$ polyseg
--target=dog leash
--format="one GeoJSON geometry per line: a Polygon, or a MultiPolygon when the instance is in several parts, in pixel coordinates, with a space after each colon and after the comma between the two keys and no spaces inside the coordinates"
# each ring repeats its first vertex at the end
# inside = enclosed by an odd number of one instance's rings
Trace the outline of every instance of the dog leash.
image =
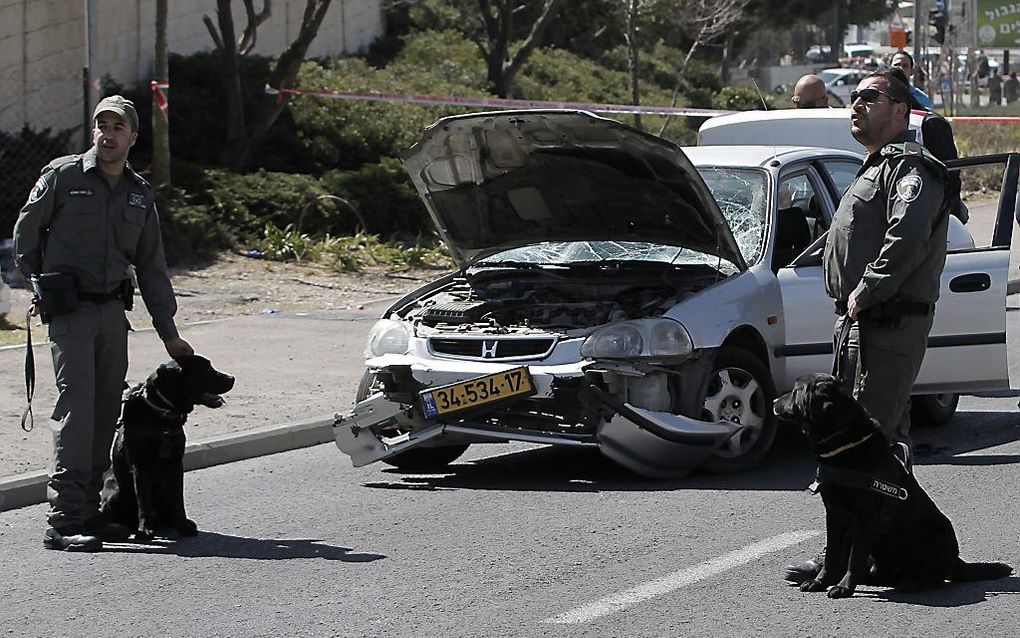
{"type": "Polygon", "coordinates": [[[31,326],[33,314],[34,304],[30,305],[26,315],[26,323],[27,341],[25,363],[25,377],[27,405],[21,417],[21,427],[24,432],[31,432],[34,428],[34,415],[32,409],[32,403],[34,395],[35,381],[34,356],[32,347],[31,326]],[[26,420],[29,425],[26,427],[26,420]]]}

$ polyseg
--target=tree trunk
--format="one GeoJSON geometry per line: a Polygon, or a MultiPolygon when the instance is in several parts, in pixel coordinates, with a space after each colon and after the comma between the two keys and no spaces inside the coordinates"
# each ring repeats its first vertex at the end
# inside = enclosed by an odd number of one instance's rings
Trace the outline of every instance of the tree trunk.
{"type": "MultiPolygon", "coordinates": [[[[637,39],[637,22],[640,5],[640,0],[631,0],[628,12],[626,36],[628,51],[628,60],[631,85],[631,96],[633,105],[640,106],[639,80],[639,51],[637,39]]],[[[634,116],[635,127],[642,131],[641,117],[639,113],[634,116]]]]}
{"type": "Polygon", "coordinates": [[[223,83],[227,105],[227,130],[226,143],[220,159],[221,163],[233,167],[234,165],[233,149],[244,142],[246,135],[245,114],[243,105],[236,38],[230,0],[217,0],[217,21],[222,44],[219,48],[223,58],[222,73],[223,83]]]}
{"type": "MultiPolygon", "coordinates": [[[[153,90],[151,115],[153,134],[152,143],[153,147],[152,168],[151,176],[153,185],[157,187],[171,183],[169,131],[168,114],[162,112],[153,90]]],[[[157,0],[156,7],[154,80],[161,84],[168,83],[167,19],[168,7],[168,0],[157,0]]]]}
{"type": "Polygon", "coordinates": [[[830,56],[833,62],[837,62],[842,54],[844,32],[846,28],[846,24],[844,8],[842,2],[838,2],[833,5],[831,25],[828,35],[828,39],[831,50],[830,56]]]}
{"type": "MultiPolygon", "coordinates": [[[[269,86],[279,89],[288,89],[295,85],[300,69],[308,49],[315,37],[331,4],[331,0],[307,0],[304,15],[298,36],[280,56],[268,81],[269,86]]],[[[270,129],[286,107],[289,100],[288,95],[284,94],[279,96],[265,95],[258,113],[247,128],[247,134],[227,145],[228,159],[227,164],[235,173],[247,170],[255,153],[264,142],[270,129]]]]}

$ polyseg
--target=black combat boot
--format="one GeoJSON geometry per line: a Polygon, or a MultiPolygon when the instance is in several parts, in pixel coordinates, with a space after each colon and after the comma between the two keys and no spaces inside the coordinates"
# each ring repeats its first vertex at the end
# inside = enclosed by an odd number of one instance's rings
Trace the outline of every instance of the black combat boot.
{"type": "Polygon", "coordinates": [[[52,549],[66,551],[95,552],[102,550],[102,541],[99,537],[86,533],[80,525],[56,528],[48,528],[45,533],[43,544],[46,549],[52,549]]]}
{"type": "Polygon", "coordinates": [[[99,516],[85,522],[83,526],[85,533],[97,537],[105,542],[122,542],[127,541],[133,532],[125,526],[115,522],[109,521],[101,516],[99,516]]]}
{"type": "Polygon", "coordinates": [[[812,558],[796,563],[791,564],[786,566],[784,572],[784,580],[795,585],[799,585],[809,580],[813,579],[820,573],[825,561],[826,548],[823,548],[819,554],[812,558]]]}

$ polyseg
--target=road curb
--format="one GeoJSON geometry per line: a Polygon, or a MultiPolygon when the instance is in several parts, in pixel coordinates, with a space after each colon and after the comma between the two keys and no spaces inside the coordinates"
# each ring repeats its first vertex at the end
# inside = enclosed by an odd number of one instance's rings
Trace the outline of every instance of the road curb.
{"type": "MultiPolygon", "coordinates": [[[[254,430],[191,443],[186,446],[184,464],[187,471],[316,445],[334,440],[332,429],[333,417],[320,417],[315,419],[284,425],[272,425],[254,430]]],[[[39,471],[0,478],[0,512],[45,502],[46,498],[47,471],[39,471]]]]}

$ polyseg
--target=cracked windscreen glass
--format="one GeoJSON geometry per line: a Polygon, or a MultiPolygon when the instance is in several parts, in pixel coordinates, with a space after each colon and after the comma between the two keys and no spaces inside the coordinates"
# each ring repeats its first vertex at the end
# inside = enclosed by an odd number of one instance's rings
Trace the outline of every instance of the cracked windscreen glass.
{"type": "Polygon", "coordinates": [[[742,256],[748,265],[755,263],[760,259],[764,240],[767,205],[767,174],[761,171],[750,169],[717,168],[699,167],[699,172],[717,202],[730,227],[742,256]]]}
{"type": "MultiPolygon", "coordinates": [[[[571,242],[545,242],[504,251],[479,260],[479,264],[517,263],[536,264],[558,264],[612,260],[656,261],[678,264],[704,264],[713,266],[729,274],[739,272],[735,265],[717,256],[680,247],[647,242],[615,241],[575,241],[571,242]]],[[[762,171],[721,168],[698,168],[729,224],[742,255],[747,264],[755,263],[760,257],[764,235],[767,188],[766,174],[762,171]]]]}

